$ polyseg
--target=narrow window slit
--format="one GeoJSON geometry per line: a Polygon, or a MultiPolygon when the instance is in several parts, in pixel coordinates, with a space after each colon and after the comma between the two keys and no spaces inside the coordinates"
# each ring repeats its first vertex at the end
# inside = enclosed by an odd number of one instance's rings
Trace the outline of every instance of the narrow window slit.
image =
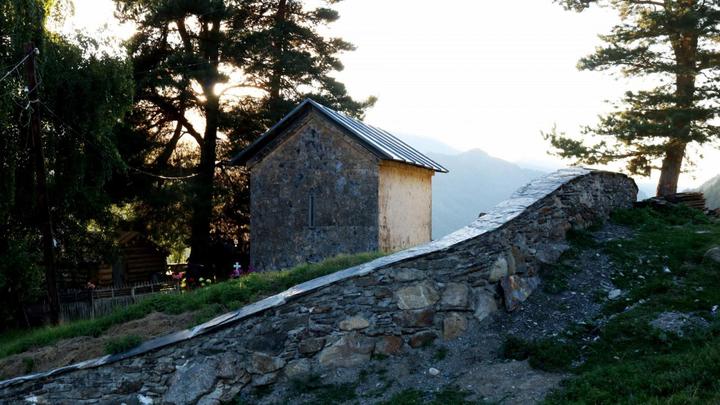
{"type": "Polygon", "coordinates": [[[308,221],[308,223],[310,228],[314,228],[315,226],[315,196],[312,194],[310,194],[309,197],[308,221]]]}

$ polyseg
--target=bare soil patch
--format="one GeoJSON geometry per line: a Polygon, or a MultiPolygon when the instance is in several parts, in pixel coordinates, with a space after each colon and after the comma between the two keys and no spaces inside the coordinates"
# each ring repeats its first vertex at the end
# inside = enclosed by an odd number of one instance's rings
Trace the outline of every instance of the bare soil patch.
{"type": "Polygon", "coordinates": [[[112,327],[102,335],[98,337],[85,336],[62,340],[52,345],[33,349],[25,352],[0,359],[0,381],[31,373],[48,371],[54,369],[105,355],[105,346],[108,341],[124,336],[132,335],[139,336],[142,340],[146,340],[186,328],[191,324],[196,313],[192,312],[176,315],[171,315],[154,312],[143,318],[112,327]]]}

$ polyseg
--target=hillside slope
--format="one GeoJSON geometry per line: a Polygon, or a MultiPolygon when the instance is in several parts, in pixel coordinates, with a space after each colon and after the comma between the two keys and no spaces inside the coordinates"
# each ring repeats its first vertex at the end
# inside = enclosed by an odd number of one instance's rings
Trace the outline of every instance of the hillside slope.
{"type": "Polygon", "coordinates": [[[720,273],[720,252],[715,260],[705,257],[708,250],[720,242],[720,222],[695,211],[681,207],[672,207],[657,211],[649,208],[617,211],[611,221],[587,231],[574,231],[570,236],[571,247],[557,264],[549,265],[540,272],[541,284],[518,309],[510,313],[498,311],[457,339],[429,345],[413,352],[412,356],[374,357],[366,366],[315,375],[237,398],[237,404],[297,403],[302,404],[432,405],[501,403],[506,404],[703,404],[720,403],[720,320],[718,316],[720,273]]]}
{"type": "Polygon", "coordinates": [[[711,209],[715,209],[720,208],[720,174],[705,183],[700,187],[700,191],[704,193],[707,203],[707,207],[711,209]]]}
{"type": "Polygon", "coordinates": [[[475,149],[455,155],[449,155],[437,153],[428,153],[429,157],[446,167],[450,172],[446,174],[438,173],[433,179],[433,238],[437,239],[462,227],[467,225],[477,218],[479,213],[488,210],[500,202],[506,199],[516,190],[533,179],[542,175],[541,171],[522,168],[515,164],[491,156],[479,149],[475,149]]]}

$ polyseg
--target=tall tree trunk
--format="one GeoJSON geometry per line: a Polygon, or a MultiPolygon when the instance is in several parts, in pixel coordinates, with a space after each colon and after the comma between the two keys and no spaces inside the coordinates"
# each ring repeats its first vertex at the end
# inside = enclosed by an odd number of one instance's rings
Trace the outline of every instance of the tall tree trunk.
{"type": "Polygon", "coordinates": [[[219,122],[219,98],[215,93],[215,86],[218,82],[220,77],[218,70],[219,60],[219,21],[213,21],[212,28],[208,30],[207,22],[202,31],[207,35],[201,43],[201,49],[204,57],[209,63],[209,71],[203,82],[203,93],[207,100],[204,108],[206,123],[201,150],[201,156],[197,175],[194,186],[195,191],[191,224],[191,253],[189,261],[194,264],[208,265],[212,262],[209,254],[210,244],[210,225],[212,214],[216,155],[217,133],[219,122]]]}
{"type": "Polygon", "coordinates": [[[677,142],[669,144],[666,150],[665,158],[663,160],[660,177],[657,188],[657,196],[667,196],[677,193],[678,183],[687,144],[683,142],[677,142]]]}
{"type": "Polygon", "coordinates": [[[274,61],[269,81],[269,91],[268,108],[272,114],[273,120],[281,118],[283,112],[278,111],[281,99],[281,95],[283,70],[283,57],[285,52],[286,36],[287,0],[279,0],[276,13],[274,17],[274,21],[276,32],[272,45],[274,56],[274,61]]]}
{"type": "MultiPolygon", "coordinates": [[[[671,35],[671,42],[677,67],[675,96],[677,110],[690,110],[695,104],[694,96],[696,88],[698,39],[696,34],[686,31],[681,31],[671,35]]],[[[657,196],[664,196],[676,194],[683,161],[691,130],[691,121],[687,118],[682,118],[684,114],[677,114],[674,130],[666,146],[660,177],[657,188],[657,196]]],[[[682,18],[683,14],[690,13],[696,0],[681,0],[677,6],[678,19],[682,18]]]]}
{"type": "Polygon", "coordinates": [[[209,93],[214,95],[208,97],[206,108],[206,127],[201,148],[201,158],[194,186],[195,196],[193,203],[193,212],[191,226],[191,254],[189,259],[191,263],[206,265],[210,262],[209,254],[210,242],[210,225],[212,214],[212,202],[214,187],[214,176],[215,168],[219,101],[210,88],[209,93]]]}

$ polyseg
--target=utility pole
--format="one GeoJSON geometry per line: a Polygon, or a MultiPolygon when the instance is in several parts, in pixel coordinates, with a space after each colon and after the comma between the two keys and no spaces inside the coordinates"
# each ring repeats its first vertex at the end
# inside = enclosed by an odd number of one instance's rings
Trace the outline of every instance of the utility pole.
{"type": "Polygon", "coordinates": [[[25,66],[28,90],[28,98],[27,113],[31,115],[29,127],[32,151],[31,155],[34,162],[37,198],[36,202],[37,218],[39,222],[42,237],[43,259],[45,266],[45,276],[47,287],[47,294],[49,302],[51,322],[56,326],[59,322],[59,296],[57,287],[54,254],[54,241],[47,190],[47,180],[41,133],[39,116],[34,108],[38,109],[39,95],[36,68],[36,57],[38,52],[33,42],[25,44],[25,51],[28,56],[25,66]]]}

